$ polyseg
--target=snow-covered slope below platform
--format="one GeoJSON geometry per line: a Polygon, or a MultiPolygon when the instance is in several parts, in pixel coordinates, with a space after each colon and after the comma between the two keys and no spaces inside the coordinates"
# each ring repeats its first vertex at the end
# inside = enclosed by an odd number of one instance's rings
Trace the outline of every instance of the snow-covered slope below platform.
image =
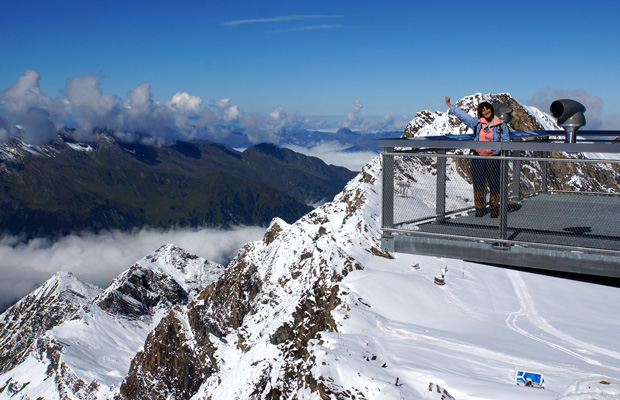
{"type": "MultiPolygon", "coordinates": [[[[355,271],[347,276],[340,285],[349,292],[347,302],[335,314],[339,332],[322,335],[324,343],[316,347],[313,354],[322,354],[317,359],[316,373],[334,378],[334,384],[346,389],[386,396],[373,398],[423,398],[432,384],[442,387],[456,398],[495,399],[520,399],[525,398],[556,399],[576,381],[598,379],[612,381],[620,377],[620,347],[614,334],[620,327],[619,289],[451,260],[399,254],[393,260],[377,259],[365,264],[363,271],[355,271]],[[514,377],[517,368],[544,373],[545,390],[516,386],[514,377]],[[448,267],[445,286],[437,286],[432,279],[444,265],[448,267]]],[[[599,385],[609,390],[613,386],[599,385]]]]}
{"type": "MultiPolygon", "coordinates": [[[[365,190],[365,201],[358,216],[369,230],[361,241],[352,240],[347,252],[354,255],[364,270],[353,270],[338,283],[340,290],[346,294],[332,314],[336,323],[334,332],[325,332],[309,351],[316,359],[312,371],[317,380],[327,381],[334,392],[356,393],[367,398],[440,398],[446,392],[458,399],[586,398],[611,399],[620,395],[620,344],[613,333],[620,330],[620,289],[453,260],[394,253],[392,259],[369,254],[366,243],[378,240],[378,213],[381,191],[375,186],[365,190]],[[514,379],[517,368],[542,373],[545,378],[545,390],[517,386],[514,379]],[[445,286],[437,286],[432,279],[444,266],[448,269],[445,286]],[[584,382],[594,383],[589,390],[584,382]]],[[[372,162],[366,171],[369,175],[380,176],[380,164],[372,162]]],[[[412,192],[423,193],[424,180],[419,180],[412,192]]]]}

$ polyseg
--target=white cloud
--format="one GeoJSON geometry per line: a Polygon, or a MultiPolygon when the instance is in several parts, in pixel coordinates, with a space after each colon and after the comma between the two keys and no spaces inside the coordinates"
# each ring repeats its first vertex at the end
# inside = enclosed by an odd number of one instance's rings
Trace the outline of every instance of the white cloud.
{"type": "Polygon", "coordinates": [[[237,105],[233,104],[230,98],[223,98],[212,104],[217,109],[222,120],[226,122],[232,122],[236,120],[241,117],[242,113],[237,105]]]}
{"type": "Polygon", "coordinates": [[[345,151],[347,146],[334,142],[324,142],[312,146],[311,148],[296,145],[286,144],[283,147],[305,155],[319,158],[327,164],[342,166],[353,171],[359,171],[371,160],[377,156],[376,152],[369,151],[351,152],[345,151]]]}
{"type": "MultiPolygon", "coordinates": [[[[47,143],[64,126],[75,129],[75,138],[79,140],[92,140],[95,129],[111,130],[119,140],[163,145],[173,143],[177,140],[204,139],[216,141],[237,128],[245,133],[251,143],[268,142],[281,145],[281,132],[299,129],[322,129],[326,123],[325,119],[309,118],[300,112],[288,113],[281,105],[268,115],[247,114],[227,96],[203,108],[203,98],[184,92],[178,92],[169,100],[163,102],[153,101],[150,82],[143,82],[127,93],[124,101],[119,97],[104,93],[101,84],[103,77],[99,75],[88,75],[69,78],[59,98],[50,98],[41,93],[39,85],[40,76],[35,70],[28,70],[10,88],[0,93],[0,144],[17,134],[28,143],[37,145],[47,143]],[[18,133],[17,125],[23,127],[18,133]]],[[[354,130],[365,132],[384,130],[402,130],[408,121],[406,117],[398,117],[389,112],[382,119],[366,120],[361,116],[363,105],[356,98],[353,111],[347,114],[341,126],[354,130]]]]}
{"type": "MultiPolygon", "coordinates": [[[[129,140],[144,140],[144,134],[151,136],[151,141],[161,144],[176,140],[194,136],[196,129],[218,121],[211,111],[200,110],[201,98],[184,93],[177,93],[172,100],[162,103],[153,101],[150,83],[144,82],[126,94],[126,102],[121,102],[120,98],[110,94],[104,94],[101,86],[102,76],[88,75],[69,78],[64,89],[60,91],[61,97],[51,98],[41,93],[39,83],[40,77],[37,71],[27,70],[16,83],[0,94],[0,112],[4,119],[0,123],[0,140],[6,141],[16,125],[23,126],[20,136],[27,142],[33,144],[42,144],[54,137],[58,130],[65,126],[76,129],[75,136],[81,140],[92,140],[95,128],[108,129],[117,132],[117,137],[129,140]],[[191,125],[187,123],[190,117],[193,118],[191,125]]],[[[228,118],[234,112],[233,108],[227,114],[228,118]]]]}
{"type": "Polygon", "coordinates": [[[101,77],[93,75],[87,75],[83,76],[68,78],[65,89],[60,92],[64,95],[69,115],[71,115],[76,124],[80,137],[91,137],[92,133],[95,128],[104,128],[116,122],[119,111],[117,98],[114,95],[104,94],[100,86],[101,77]]]}
{"type": "Polygon", "coordinates": [[[395,131],[404,130],[409,120],[406,115],[402,115],[398,116],[392,112],[388,112],[381,118],[373,120],[364,119],[361,114],[363,107],[362,103],[358,99],[354,99],[354,111],[345,114],[344,120],[339,126],[355,131],[366,132],[364,133],[387,131],[395,131]]]}
{"type": "Polygon", "coordinates": [[[142,114],[149,111],[153,107],[153,103],[150,89],[150,85],[148,82],[144,82],[139,85],[133,90],[127,93],[127,100],[128,108],[131,114],[142,114]]]}
{"type": "Polygon", "coordinates": [[[153,101],[150,84],[144,81],[133,90],[127,93],[127,102],[124,108],[125,111],[124,120],[121,126],[115,126],[116,130],[123,130],[133,133],[143,141],[144,134],[148,134],[151,138],[149,142],[153,141],[159,144],[164,144],[179,138],[180,134],[179,130],[177,129],[175,116],[172,110],[165,105],[153,101]]]}
{"type": "Polygon", "coordinates": [[[167,104],[168,104],[170,108],[178,112],[186,115],[193,114],[199,114],[200,112],[201,105],[203,101],[199,96],[193,96],[186,92],[177,92],[172,98],[167,104]]]}
{"type": "Polygon", "coordinates": [[[19,124],[21,128],[19,132],[25,140],[33,144],[41,144],[53,137],[57,128],[52,119],[58,120],[64,118],[64,103],[59,99],[52,99],[46,96],[41,92],[39,83],[40,77],[37,71],[27,69],[17,82],[4,91],[0,93],[0,111],[4,111],[5,116],[0,121],[0,141],[6,141],[12,132],[18,133],[13,127],[19,124]]]}
{"type": "Polygon", "coordinates": [[[103,288],[107,287],[110,281],[132,265],[136,261],[165,244],[172,243],[192,253],[221,264],[226,264],[245,243],[260,239],[264,233],[264,228],[256,227],[238,227],[231,230],[204,229],[200,230],[173,230],[165,232],[151,229],[144,229],[130,233],[115,231],[98,234],[72,234],[54,242],[44,239],[34,239],[22,244],[17,237],[0,237],[0,274],[3,278],[0,282],[0,310],[26,295],[58,271],[69,271],[84,280],[103,288]]]}
{"type": "Polygon", "coordinates": [[[26,70],[23,76],[19,77],[17,82],[0,94],[0,98],[3,106],[9,114],[25,114],[30,107],[44,107],[50,102],[49,98],[41,93],[39,84],[40,76],[35,70],[26,70]]]}
{"type": "Polygon", "coordinates": [[[101,78],[94,75],[84,75],[86,76],[73,77],[68,79],[65,88],[62,92],[70,105],[75,111],[88,115],[95,115],[101,117],[107,117],[116,105],[116,98],[112,95],[104,95],[100,86],[101,78]]]}
{"type": "Polygon", "coordinates": [[[340,18],[343,16],[335,15],[290,15],[288,16],[282,16],[269,18],[255,19],[238,20],[230,21],[222,23],[222,25],[227,26],[237,26],[246,24],[267,23],[280,22],[293,21],[306,20],[317,19],[340,18]]]}
{"type": "Polygon", "coordinates": [[[361,115],[361,111],[363,106],[359,100],[355,98],[354,103],[354,110],[351,112],[345,114],[345,121],[340,126],[351,129],[354,129],[359,127],[363,121],[361,115]]]}
{"type": "Polygon", "coordinates": [[[276,109],[269,114],[271,119],[277,121],[281,119],[286,116],[286,112],[284,111],[284,107],[280,106],[279,105],[276,109]]]}
{"type": "Polygon", "coordinates": [[[300,129],[309,124],[317,125],[317,121],[313,121],[300,112],[289,114],[285,110],[283,106],[279,106],[269,114],[269,119],[266,123],[267,127],[274,132],[279,132],[285,129],[300,129]]]}

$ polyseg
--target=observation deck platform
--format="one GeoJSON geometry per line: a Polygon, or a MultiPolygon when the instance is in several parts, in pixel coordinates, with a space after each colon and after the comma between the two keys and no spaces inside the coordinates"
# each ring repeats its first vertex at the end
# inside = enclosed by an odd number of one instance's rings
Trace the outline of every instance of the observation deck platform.
{"type": "MultiPolygon", "coordinates": [[[[581,275],[620,279],[620,158],[620,145],[613,143],[583,143],[577,144],[553,143],[548,140],[537,142],[490,143],[485,145],[509,150],[496,157],[502,161],[502,192],[499,218],[493,218],[488,214],[481,217],[474,217],[471,185],[466,182],[457,185],[446,171],[467,163],[467,158],[477,158],[457,151],[481,145],[467,140],[423,140],[383,139],[383,175],[382,247],[389,251],[457,259],[499,266],[522,268],[581,275]],[[394,181],[394,171],[404,169],[417,161],[435,167],[435,199],[425,199],[426,206],[422,206],[418,193],[405,193],[398,180],[394,181]],[[590,186],[566,191],[567,183],[573,177],[566,176],[566,165],[572,165],[590,186]],[[524,176],[533,170],[540,172],[540,177],[524,176]],[[597,153],[594,157],[587,157],[591,150],[597,153]]],[[[547,131],[546,136],[563,134],[556,131],[547,131]]]]}

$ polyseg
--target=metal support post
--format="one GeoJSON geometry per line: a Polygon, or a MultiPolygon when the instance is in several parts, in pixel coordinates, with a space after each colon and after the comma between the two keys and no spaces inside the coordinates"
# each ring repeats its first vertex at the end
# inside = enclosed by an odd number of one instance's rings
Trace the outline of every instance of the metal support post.
{"type": "MultiPolygon", "coordinates": [[[[548,167],[548,163],[547,161],[543,161],[541,166],[542,174],[542,192],[546,194],[548,194],[548,170],[547,172],[548,167]]],[[[542,152],[543,158],[548,158],[549,154],[548,152],[542,152]]]]}
{"type": "Polygon", "coordinates": [[[394,228],[394,156],[392,155],[384,154],[387,153],[393,152],[394,148],[385,148],[385,152],[382,155],[382,162],[383,166],[382,171],[382,228],[394,228]]]}
{"type": "MultiPolygon", "coordinates": [[[[522,196],[520,190],[520,186],[521,164],[521,160],[513,160],[512,188],[512,197],[517,201],[522,201],[522,196]]],[[[521,157],[521,151],[515,151],[513,155],[516,157],[521,157]]]]}
{"type": "MultiPolygon", "coordinates": [[[[508,160],[502,159],[500,162],[500,205],[499,238],[505,240],[507,237],[507,225],[508,203],[508,160]]],[[[508,246],[502,241],[496,248],[503,248],[508,246]]],[[[501,153],[502,157],[505,157],[507,152],[503,150],[501,153]]]]}
{"type": "MultiPolygon", "coordinates": [[[[446,218],[445,217],[446,212],[445,208],[446,200],[445,202],[446,192],[446,157],[437,157],[436,193],[436,220],[439,222],[444,222],[446,218]]],[[[446,154],[445,148],[441,150],[437,150],[439,154],[446,154]]]]}

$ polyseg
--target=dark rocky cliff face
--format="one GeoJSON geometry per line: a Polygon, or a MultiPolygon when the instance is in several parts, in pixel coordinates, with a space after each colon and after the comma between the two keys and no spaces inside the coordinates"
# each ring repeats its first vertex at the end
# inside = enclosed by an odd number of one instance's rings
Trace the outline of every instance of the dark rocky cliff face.
{"type": "Polygon", "coordinates": [[[185,275],[192,269],[210,271],[203,275],[212,276],[214,280],[223,270],[222,266],[202,259],[173,245],[163,245],[155,252],[145,257],[142,261],[135,264],[113,281],[109,288],[93,302],[106,312],[134,319],[153,315],[158,308],[169,309],[176,305],[184,305],[188,303],[189,299],[200,292],[204,287],[200,281],[194,276],[184,276],[185,283],[178,282],[173,275],[179,273],[185,275]],[[156,266],[148,266],[149,263],[168,265],[174,271],[161,270],[156,266]]]}
{"type": "MultiPolygon", "coordinates": [[[[280,359],[277,384],[273,384],[274,366],[264,361],[259,377],[248,382],[252,392],[251,398],[288,398],[303,386],[326,395],[331,392],[325,382],[317,381],[310,372],[314,360],[308,349],[312,340],[320,340],[320,332],[336,331],[336,325],[330,312],[340,305],[340,291],[337,282],[350,271],[361,268],[354,259],[341,250],[336,250],[332,253],[316,251],[315,244],[311,248],[299,247],[294,260],[288,260],[285,273],[273,270],[269,260],[256,260],[257,254],[277,254],[281,238],[282,227],[275,221],[266,233],[262,242],[246,245],[232,262],[219,280],[206,288],[196,300],[183,309],[177,309],[167,316],[149,336],[143,350],[133,360],[129,374],[121,386],[119,398],[126,399],[190,399],[207,381],[217,386],[222,372],[216,349],[224,343],[243,353],[250,352],[258,337],[279,349],[280,359]],[[278,311],[265,311],[281,306],[280,301],[286,301],[279,292],[290,293],[301,281],[305,289],[300,296],[291,298],[295,302],[289,320],[259,333],[248,328],[252,321],[268,324],[257,315],[278,311]],[[338,258],[342,268],[334,268],[328,260],[338,258]]],[[[308,217],[317,226],[317,238],[328,234],[326,229],[320,226],[323,216],[316,214],[308,217]]]]}
{"type": "Polygon", "coordinates": [[[141,399],[162,400],[171,398],[178,399],[188,399],[197,392],[201,385],[215,370],[214,350],[209,338],[210,331],[204,327],[197,326],[196,316],[193,312],[188,318],[193,338],[188,337],[180,320],[176,317],[180,311],[176,310],[167,315],[149,335],[146,341],[144,350],[139,352],[133,360],[130,368],[130,372],[121,386],[119,398],[128,399],[141,399]]]}
{"type": "Polygon", "coordinates": [[[105,311],[112,314],[118,314],[133,318],[137,318],[152,314],[154,309],[164,305],[169,306],[175,304],[186,304],[188,301],[188,293],[173,279],[169,276],[157,273],[153,271],[134,266],[124,275],[118,285],[114,290],[110,291],[102,298],[95,303],[105,311]]]}
{"type": "Polygon", "coordinates": [[[205,289],[195,302],[191,303],[186,310],[176,310],[169,314],[148,337],[143,351],[139,352],[132,362],[129,374],[121,386],[120,395],[125,399],[165,399],[169,398],[188,399],[198,390],[201,384],[217,370],[217,363],[214,356],[215,347],[211,340],[210,334],[222,339],[226,332],[240,327],[246,314],[252,310],[252,302],[261,288],[261,283],[256,274],[256,266],[245,262],[242,256],[238,256],[218,281],[205,289]]]}

